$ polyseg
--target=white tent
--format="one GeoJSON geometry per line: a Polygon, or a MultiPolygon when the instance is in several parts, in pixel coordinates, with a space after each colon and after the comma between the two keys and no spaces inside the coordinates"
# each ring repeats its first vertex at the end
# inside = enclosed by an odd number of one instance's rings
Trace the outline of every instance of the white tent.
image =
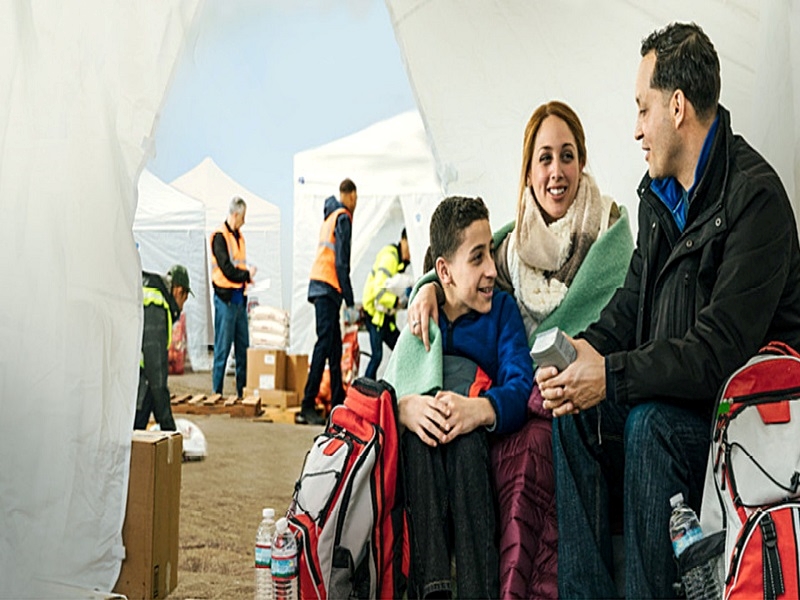
{"type": "Polygon", "coordinates": [[[121,532],[125,511],[142,326],[141,267],[131,230],[136,206],[136,180],[147,159],[153,128],[177,59],[199,2],[192,0],[150,0],[139,2],[82,1],[79,6],[47,0],[18,0],[0,3],[0,222],[4,223],[6,242],[0,267],[0,279],[7,285],[0,315],[0,409],[4,426],[0,438],[0,598],[89,598],[93,589],[109,591],[115,583],[124,554],[121,532]]]}
{"type": "Polygon", "coordinates": [[[203,204],[162,181],[145,168],[140,177],[138,184],[138,202],[133,227],[134,236],[138,248],[143,270],[165,274],[173,264],[182,264],[187,267],[194,296],[189,298],[184,307],[186,318],[187,350],[193,371],[206,371],[210,369],[208,345],[213,342],[207,260],[206,210],[203,204]]]}
{"type": "Polygon", "coordinates": [[[401,229],[406,226],[414,273],[419,273],[428,243],[428,228],[431,214],[443,196],[438,183],[434,161],[421,119],[416,111],[410,111],[375,124],[363,130],[325,145],[296,154],[294,158],[294,253],[291,322],[291,351],[299,353],[310,353],[316,340],[313,306],[307,302],[308,278],[316,251],[319,229],[323,219],[323,202],[330,195],[338,196],[338,185],[345,178],[350,177],[357,185],[358,203],[354,216],[351,252],[351,280],[356,301],[360,301],[363,287],[377,252],[385,245],[399,241],[401,229]]]}
{"type": "MultiPolygon", "coordinates": [[[[246,222],[242,229],[246,243],[248,263],[255,265],[258,269],[255,281],[259,304],[282,308],[282,296],[280,242],[280,209],[275,205],[265,200],[248,190],[220,169],[211,158],[207,157],[191,170],[171,182],[173,187],[203,202],[206,208],[206,227],[207,239],[219,228],[228,216],[230,202],[235,195],[243,198],[247,204],[246,222]]],[[[251,292],[251,299],[256,296],[251,292]]]]}
{"type": "Polygon", "coordinates": [[[489,202],[493,223],[507,222],[514,214],[524,126],[535,107],[551,98],[568,102],[581,117],[587,135],[588,163],[601,189],[628,207],[635,223],[637,200],[635,189],[646,167],[639,144],[632,139],[636,110],[633,91],[641,40],[652,31],[674,21],[695,21],[706,31],[720,55],[722,78],[721,102],[731,111],[733,128],[759,149],[779,172],[799,216],[800,170],[800,3],[789,0],[685,0],[669,2],[614,0],[593,3],[577,0],[545,3],[514,0],[469,3],[459,0],[385,0],[416,98],[431,139],[446,192],[480,195],[489,202]]]}

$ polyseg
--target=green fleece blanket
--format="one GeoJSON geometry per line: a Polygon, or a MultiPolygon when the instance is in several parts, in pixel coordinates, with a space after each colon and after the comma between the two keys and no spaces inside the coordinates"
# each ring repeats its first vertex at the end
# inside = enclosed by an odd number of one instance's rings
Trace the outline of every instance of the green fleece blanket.
{"type": "Polygon", "coordinates": [[[415,337],[406,325],[402,331],[391,355],[383,379],[394,387],[397,399],[410,394],[425,394],[434,393],[442,388],[443,376],[443,358],[441,334],[437,324],[431,318],[429,332],[431,351],[426,353],[423,342],[415,337]]]}
{"type": "MultiPolygon", "coordinates": [[[[627,210],[620,206],[621,217],[593,244],[560,305],[537,328],[543,331],[556,325],[572,337],[582,331],[595,321],[618,287],[623,284],[634,247],[627,210]]],[[[384,379],[394,387],[398,398],[408,394],[420,394],[442,389],[442,353],[441,336],[437,325],[430,320],[431,352],[426,352],[423,343],[413,335],[407,327],[402,331],[385,372],[384,379]]],[[[493,240],[496,248],[515,226],[513,221],[494,233],[493,240]]],[[[420,286],[436,279],[435,271],[430,271],[420,278],[412,293],[412,299],[420,286]]],[[[529,347],[533,342],[535,332],[531,332],[529,347]]]]}

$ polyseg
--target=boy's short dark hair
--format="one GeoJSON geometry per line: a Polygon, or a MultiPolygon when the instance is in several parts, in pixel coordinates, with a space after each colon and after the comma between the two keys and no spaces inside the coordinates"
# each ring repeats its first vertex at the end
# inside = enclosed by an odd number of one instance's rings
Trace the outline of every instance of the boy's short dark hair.
{"type": "Polygon", "coordinates": [[[431,269],[437,258],[441,256],[447,260],[451,260],[464,239],[464,232],[473,222],[481,220],[489,220],[489,211],[480,196],[475,198],[455,196],[451,196],[443,200],[436,209],[431,219],[430,226],[430,246],[426,255],[426,262],[431,261],[431,269]]]}
{"type": "Polygon", "coordinates": [[[339,187],[340,193],[351,193],[356,191],[356,186],[352,180],[346,177],[341,183],[339,187]]]}
{"type": "Polygon", "coordinates": [[[655,52],[656,61],[650,83],[652,88],[672,93],[679,88],[692,104],[699,118],[704,121],[716,113],[721,87],[720,65],[717,53],[711,41],[702,29],[694,23],[672,23],[662,29],[654,32],[642,41],[640,51],[642,58],[652,51],[655,52]]]}

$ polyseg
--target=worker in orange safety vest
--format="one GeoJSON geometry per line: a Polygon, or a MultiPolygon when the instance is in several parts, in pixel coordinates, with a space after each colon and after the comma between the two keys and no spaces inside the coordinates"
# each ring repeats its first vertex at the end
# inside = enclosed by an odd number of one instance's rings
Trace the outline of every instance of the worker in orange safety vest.
{"type": "Polygon", "coordinates": [[[350,260],[352,217],[357,203],[357,190],[352,180],[346,179],[340,183],[340,201],[332,196],[324,201],[324,220],[321,227],[315,260],[311,269],[308,298],[315,308],[317,340],[313,351],[309,374],[304,392],[301,411],[297,418],[298,422],[319,425],[324,424],[326,420],[315,411],[315,404],[327,360],[329,366],[331,390],[331,406],[336,406],[344,401],[341,370],[342,338],[340,323],[340,308],[343,299],[348,308],[353,308],[354,302],[350,273],[350,260]]]}

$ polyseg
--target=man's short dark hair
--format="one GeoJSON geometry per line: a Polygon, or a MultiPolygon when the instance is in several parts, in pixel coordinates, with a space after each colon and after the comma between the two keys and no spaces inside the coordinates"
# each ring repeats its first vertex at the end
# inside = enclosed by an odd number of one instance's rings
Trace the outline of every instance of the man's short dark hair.
{"type": "Polygon", "coordinates": [[[356,191],[356,186],[352,180],[347,178],[340,183],[339,190],[341,194],[348,193],[352,193],[356,191]]]}
{"type": "Polygon", "coordinates": [[[706,120],[715,114],[721,89],[720,66],[718,55],[711,41],[699,26],[694,23],[672,23],[662,29],[655,31],[642,41],[640,53],[642,57],[654,50],[656,57],[656,61],[650,83],[651,87],[671,93],[680,88],[694,108],[700,120],[706,120]]]}
{"type": "Polygon", "coordinates": [[[438,206],[433,214],[430,224],[430,257],[434,263],[439,256],[448,260],[452,259],[464,239],[464,232],[473,222],[481,220],[489,220],[489,212],[482,199],[478,197],[474,198],[456,196],[452,196],[443,200],[438,206]]]}

